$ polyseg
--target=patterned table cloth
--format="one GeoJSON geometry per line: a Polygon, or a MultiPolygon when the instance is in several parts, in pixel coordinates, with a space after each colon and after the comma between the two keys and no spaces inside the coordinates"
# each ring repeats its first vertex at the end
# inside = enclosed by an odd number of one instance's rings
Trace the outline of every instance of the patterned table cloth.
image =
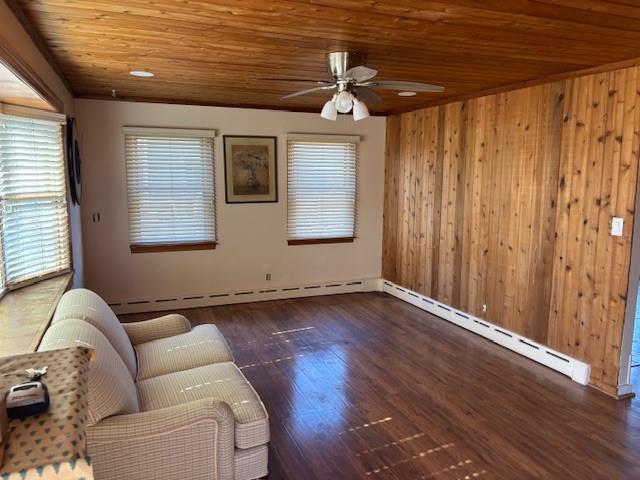
{"type": "Polygon", "coordinates": [[[47,412],[38,415],[8,420],[6,440],[0,447],[4,451],[0,453],[0,480],[23,480],[40,479],[73,480],[92,480],[90,460],[86,455],[85,442],[85,426],[87,419],[87,374],[93,349],[79,347],[20,355],[12,357],[0,358],[0,395],[3,399],[11,386],[28,380],[25,372],[26,368],[39,368],[48,365],[48,371],[41,381],[46,384],[50,397],[50,406],[47,412]]]}
{"type": "Polygon", "coordinates": [[[0,475],[0,480],[93,480],[93,474],[89,457],[43,466],[0,475]]]}

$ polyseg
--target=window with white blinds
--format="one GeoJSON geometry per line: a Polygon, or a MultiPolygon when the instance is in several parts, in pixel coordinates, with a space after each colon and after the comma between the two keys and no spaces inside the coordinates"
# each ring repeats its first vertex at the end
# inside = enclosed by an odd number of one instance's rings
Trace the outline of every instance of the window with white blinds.
{"type": "Polygon", "coordinates": [[[199,245],[213,247],[216,241],[214,179],[214,131],[125,127],[125,147],[128,190],[129,232],[132,251],[146,251],[145,247],[199,245]]]}
{"type": "Polygon", "coordinates": [[[60,122],[47,121],[4,115],[0,115],[0,186],[2,254],[2,287],[10,287],[32,279],[68,270],[70,265],[69,229],[66,196],[65,165],[60,122]]]}
{"type": "Polygon", "coordinates": [[[288,239],[290,244],[303,243],[310,241],[352,241],[355,235],[358,145],[359,137],[351,137],[328,135],[288,135],[288,239]]]}

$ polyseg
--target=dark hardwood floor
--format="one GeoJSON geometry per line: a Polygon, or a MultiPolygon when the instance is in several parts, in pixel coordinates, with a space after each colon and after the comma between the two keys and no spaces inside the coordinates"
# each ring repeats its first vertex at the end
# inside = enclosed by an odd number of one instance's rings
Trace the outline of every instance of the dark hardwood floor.
{"type": "MultiPolygon", "coordinates": [[[[616,401],[591,388],[583,387],[556,373],[383,293],[362,293],[185,310],[184,314],[195,324],[215,323],[227,337],[239,366],[261,396],[271,416],[270,479],[310,480],[315,479],[374,479],[378,480],[459,479],[640,479],[640,400],[616,401]]],[[[156,317],[158,313],[122,316],[123,321],[156,317]]]]}

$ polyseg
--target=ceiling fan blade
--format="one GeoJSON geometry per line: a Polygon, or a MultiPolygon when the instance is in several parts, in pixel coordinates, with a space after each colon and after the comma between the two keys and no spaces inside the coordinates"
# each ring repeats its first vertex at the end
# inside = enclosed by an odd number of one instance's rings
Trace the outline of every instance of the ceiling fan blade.
{"type": "Polygon", "coordinates": [[[314,83],[320,85],[331,85],[332,82],[316,80],[309,79],[289,78],[277,78],[265,77],[261,77],[256,80],[263,81],[284,81],[299,82],[314,83]]]}
{"type": "Polygon", "coordinates": [[[364,86],[384,88],[385,89],[405,91],[426,92],[430,92],[435,93],[442,92],[446,89],[442,86],[423,83],[419,82],[399,81],[374,81],[372,82],[367,82],[364,86]]]}
{"type": "Polygon", "coordinates": [[[377,103],[382,101],[382,97],[376,92],[372,89],[367,87],[361,86],[353,86],[353,91],[358,99],[366,102],[364,103],[377,103]]]}
{"type": "Polygon", "coordinates": [[[365,66],[357,66],[347,70],[344,74],[344,79],[352,79],[358,83],[367,81],[371,79],[377,75],[378,71],[365,66]]]}
{"type": "Polygon", "coordinates": [[[285,96],[281,97],[282,99],[286,99],[295,97],[323,90],[328,90],[336,88],[336,85],[329,85],[327,86],[321,86],[303,90],[292,93],[285,96]]]}

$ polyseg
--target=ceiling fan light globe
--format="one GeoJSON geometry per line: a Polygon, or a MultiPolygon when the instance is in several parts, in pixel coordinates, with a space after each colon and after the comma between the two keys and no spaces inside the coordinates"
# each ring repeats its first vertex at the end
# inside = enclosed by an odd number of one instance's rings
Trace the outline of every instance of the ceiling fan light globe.
{"type": "Polygon", "coordinates": [[[353,102],[353,115],[354,121],[358,121],[369,117],[370,115],[369,111],[365,103],[361,101],[354,97],[353,102]]]}
{"type": "Polygon", "coordinates": [[[333,121],[337,120],[337,111],[335,103],[333,98],[325,103],[320,114],[322,118],[333,121]]]}
{"type": "Polygon", "coordinates": [[[354,97],[349,91],[345,90],[339,93],[336,99],[336,105],[337,111],[344,114],[350,112],[353,106],[353,101],[354,97]]]}

